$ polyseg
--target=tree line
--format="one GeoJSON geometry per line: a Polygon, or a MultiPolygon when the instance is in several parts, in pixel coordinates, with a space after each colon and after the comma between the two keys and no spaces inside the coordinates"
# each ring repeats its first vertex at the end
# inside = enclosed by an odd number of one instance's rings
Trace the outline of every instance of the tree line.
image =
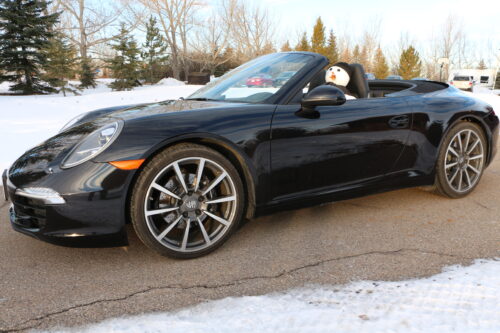
{"type": "MultiPolygon", "coordinates": [[[[30,94],[60,91],[78,93],[79,89],[95,87],[96,68],[108,72],[116,79],[110,86],[117,90],[127,90],[144,83],[154,83],[167,76],[186,81],[192,72],[201,72],[217,76],[257,56],[278,51],[310,51],[325,55],[332,63],[340,61],[361,63],[367,72],[373,73],[377,78],[384,78],[391,74],[397,74],[407,79],[424,75],[431,79],[438,79],[437,58],[447,57],[461,64],[471,57],[464,32],[453,23],[455,19],[450,15],[443,24],[441,38],[430,43],[432,49],[423,57],[410,37],[403,35],[396,50],[382,49],[380,42],[380,21],[366,29],[362,37],[356,44],[347,36],[340,36],[332,29],[327,29],[322,19],[318,18],[310,34],[306,31],[299,34],[297,40],[287,40],[279,47],[276,38],[276,21],[268,9],[243,0],[221,0],[208,11],[203,11],[205,4],[196,0],[111,0],[105,2],[94,0],[3,0],[0,4],[0,81],[12,81],[11,91],[30,94]],[[81,83],[73,87],[68,81],[77,77],[81,83]]],[[[444,78],[448,77],[448,68],[444,67],[444,78]]],[[[487,67],[482,59],[478,67],[487,67]]]]}

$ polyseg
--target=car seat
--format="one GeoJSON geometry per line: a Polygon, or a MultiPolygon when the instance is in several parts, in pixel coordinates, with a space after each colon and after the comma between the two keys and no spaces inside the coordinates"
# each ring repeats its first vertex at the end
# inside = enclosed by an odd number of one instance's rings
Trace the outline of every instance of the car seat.
{"type": "Polygon", "coordinates": [[[357,98],[367,98],[369,93],[369,89],[368,82],[366,78],[364,69],[362,65],[357,63],[350,64],[353,70],[353,72],[349,82],[346,88],[350,91],[353,96],[357,98]]]}

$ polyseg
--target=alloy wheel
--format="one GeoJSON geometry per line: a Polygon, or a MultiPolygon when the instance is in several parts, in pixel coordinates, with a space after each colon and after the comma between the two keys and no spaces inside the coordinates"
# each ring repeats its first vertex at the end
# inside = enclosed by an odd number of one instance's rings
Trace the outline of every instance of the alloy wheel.
{"type": "Polygon", "coordinates": [[[189,157],[172,162],[158,173],[150,184],[145,196],[144,215],[149,231],[160,244],[174,251],[185,253],[203,250],[215,243],[227,233],[235,219],[237,207],[237,194],[233,180],[229,174],[221,165],[210,159],[199,157],[189,157]]]}
{"type": "Polygon", "coordinates": [[[467,192],[476,185],[481,175],[484,163],[484,148],[480,136],[474,130],[466,129],[457,133],[450,142],[447,149],[445,158],[444,169],[448,185],[454,190],[460,193],[467,192]]]}

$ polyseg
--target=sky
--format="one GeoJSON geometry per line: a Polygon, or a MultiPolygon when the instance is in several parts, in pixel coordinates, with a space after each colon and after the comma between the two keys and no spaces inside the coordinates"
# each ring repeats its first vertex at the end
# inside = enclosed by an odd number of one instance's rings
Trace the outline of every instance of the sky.
{"type": "Polygon", "coordinates": [[[297,36],[306,30],[310,33],[317,17],[321,16],[328,29],[332,28],[339,36],[346,32],[360,38],[365,26],[377,21],[381,21],[381,44],[386,46],[397,43],[402,33],[406,33],[422,48],[437,33],[442,22],[447,15],[452,14],[459,18],[467,34],[469,41],[477,48],[489,53],[490,57],[494,58],[493,49],[500,53],[500,0],[419,0],[415,1],[401,0],[245,0],[268,7],[279,22],[278,38],[282,41],[289,39],[292,44],[296,42],[297,36]]]}

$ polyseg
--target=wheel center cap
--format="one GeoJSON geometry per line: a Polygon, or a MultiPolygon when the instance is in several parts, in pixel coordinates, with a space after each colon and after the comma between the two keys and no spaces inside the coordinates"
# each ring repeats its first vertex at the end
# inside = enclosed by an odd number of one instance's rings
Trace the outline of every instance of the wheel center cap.
{"type": "Polygon", "coordinates": [[[182,198],[182,200],[183,204],[181,205],[180,210],[183,212],[192,212],[200,208],[199,195],[194,194],[192,195],[187,195],[182,198]]]}

